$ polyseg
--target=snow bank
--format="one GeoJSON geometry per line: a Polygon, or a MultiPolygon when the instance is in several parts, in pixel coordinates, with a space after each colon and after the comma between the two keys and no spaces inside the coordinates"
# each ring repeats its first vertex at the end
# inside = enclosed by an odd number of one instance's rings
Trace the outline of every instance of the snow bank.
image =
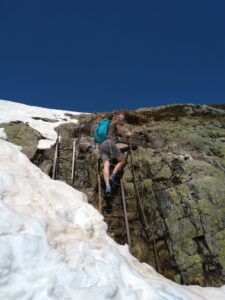
{"type": "Polygon", "coordinates": [[[18,147],[0,139],[0,257],[0,291],[1,299],[8,300],[48,300],[52,299],[65,300],[73,299],[80,300],[98,299],[131,300],[170,300],[225,299],[225,288],[201,288],[196,286],[186,287],[175,284],[156,273],[154,269],[146,264],[142,264],[130,255],[127,246],[118,246],[106,233],[106,225],[103,221],[103,217],[88,203],[85,195],[61,182],[52,180],[35,166],[31,164],[24,154],[20,152],[18,147]]]}
{"type": "Polygon", "coordinates": [[[2,100],[0,100],[0,123],[7,123],[15,121],[19,121],[23,122],[27,124],[34,129],[41,133],[41,134],[45,139],[39,141],[38,148],[43,149],[49,148],[56,142],[57,134],[54,128],[58,127],[60,124],[72,122],[73,123],[77,123],[77,119],[72,119],[66,114],[71,114],[74,116],[78,115],[81,113],[68,111],[49,109],[31,106],[23,104],[2,100]]]}
{"type": "Polygon", "coordinates": [[[4,128],[0,128],[0,139],[2,139],[6,140],[7,139],[6,132],[5,134],[4,128]]]}

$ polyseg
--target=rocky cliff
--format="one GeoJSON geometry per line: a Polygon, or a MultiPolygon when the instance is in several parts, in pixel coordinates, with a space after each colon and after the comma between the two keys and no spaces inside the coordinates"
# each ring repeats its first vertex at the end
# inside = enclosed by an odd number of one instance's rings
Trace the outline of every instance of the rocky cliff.
{"type": "MultiPolygon", "coordinates": [[[[134,111],[124,111],[128,127],[135,132],[134,140],[143,146],[134,147],[132,151],[132,161],[129,155],[124,171],[123,182],[125,192],[131,241],[131,252],[141,261],[146,262],[158,268],[159,272],[165,276],[177,282],[185,284],[198,284],[204,286],[219,286],[225,283],[225,132],[225,115],[224,106],[169,105],[156,108],[147,108],[134,111]],[[138,200],[136,186],[140,195],[141,205],[138,200]]],[[[92,130],[97,122],[103,117],[110,117],[113,113],[95,113],[91,115],[79,115],[79,124],[70,123],[61,125],[57,128],[61,137],[59,145],[59,156],[57,164],[56,179],[65,181],[88,195],[90,202],[98,209],[98,156],[97,151],[90,151],[90,142],[92,130]],[[74,175],[73,181],[71,177],[71,166],[73,154],[75,154],[74,175]],[[73,143],[77,146],[73,150],[73,143]]],[[[5,131],[8,140],[20,145],[33,163],[39,166],[43,171],[52,176],[55,148],[44,150],[37,149],[37,145],[40,135],[28,125],[21,123],[0,124],[5,131]]],[[[108,225],[109,234],[119,243],[127,243],[127,238],[119,188],[115,187],[113,196],[110,202],[110,210],[107,206],[109,203],[103,202],[102,212],[108,225]]]]}

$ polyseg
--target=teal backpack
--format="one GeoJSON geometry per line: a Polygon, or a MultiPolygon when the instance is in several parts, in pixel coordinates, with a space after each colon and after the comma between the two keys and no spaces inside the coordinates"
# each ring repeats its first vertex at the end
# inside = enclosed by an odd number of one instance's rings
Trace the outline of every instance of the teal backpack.
{"type": "Polygon", "coordinates": [[[97,143],[101,143],[108,138],[108,132],[110,121],[109,119],[105,118],[100,121],[98,125],[94,131],[94,142],[97,143]]]}

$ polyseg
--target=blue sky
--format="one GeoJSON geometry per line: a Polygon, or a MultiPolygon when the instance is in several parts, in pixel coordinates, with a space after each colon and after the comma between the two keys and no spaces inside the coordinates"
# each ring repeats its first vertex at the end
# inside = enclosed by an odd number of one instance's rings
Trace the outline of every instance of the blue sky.
{"type": "Polygon", "coordinates": [[[32,105],[54,108],[82,111],[109,111],[120,108],[134,109],[172,103],[225,103],[225,0],[186,0],[110,1],[41,0],[35,1],[25,0],[0,0],[0,98],[32,105]]]}

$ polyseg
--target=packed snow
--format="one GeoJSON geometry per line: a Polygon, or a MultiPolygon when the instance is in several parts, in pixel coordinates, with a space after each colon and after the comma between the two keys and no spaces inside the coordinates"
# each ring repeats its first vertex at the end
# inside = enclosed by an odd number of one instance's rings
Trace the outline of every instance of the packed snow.
{"type": "Polygon", "coordinates": [[[203,288],[196,286],[182,286],[170,281],[157,273],[153,268],[136,260],[129,252],[128,247],[116,244],[106,233],[106,225],[103,221],[103,217],[88,203],[85,195],[62,182],[52,180],[28,160],[18,147],[0,138],[0,262],[0,299],[7,300],[48,300],[52,299],[63,300],[100,300],[104,299],[125,300],[188,300],[209,299],[225,300],[225,287],[219,288],[203,288]]]}
{"type": "Polygon", "coordinates": [[[20,121],[27,124],[34,129],[38,131],[42,135],[44,139],[41,139],[38,144],[38,149],[43,149],[50,148],[55,142],[57,138],[57,132],[53,129],[57,127],[61,124],[70,122],[75,123],[79,122],[75,118],[70,118],[69,113],[75,117],[81,113],[75,112],[59,110],[43,108],[39,107],[31,106],[10,101],[0,100],[0,123],[9,123],[15,121],[20,121]]]}
{"type": "Polygon", "coordinates": [[[4,128],[0,128],[0,138],[6,140],[7,138],[7,136],[4,130],[4,128]]]}

